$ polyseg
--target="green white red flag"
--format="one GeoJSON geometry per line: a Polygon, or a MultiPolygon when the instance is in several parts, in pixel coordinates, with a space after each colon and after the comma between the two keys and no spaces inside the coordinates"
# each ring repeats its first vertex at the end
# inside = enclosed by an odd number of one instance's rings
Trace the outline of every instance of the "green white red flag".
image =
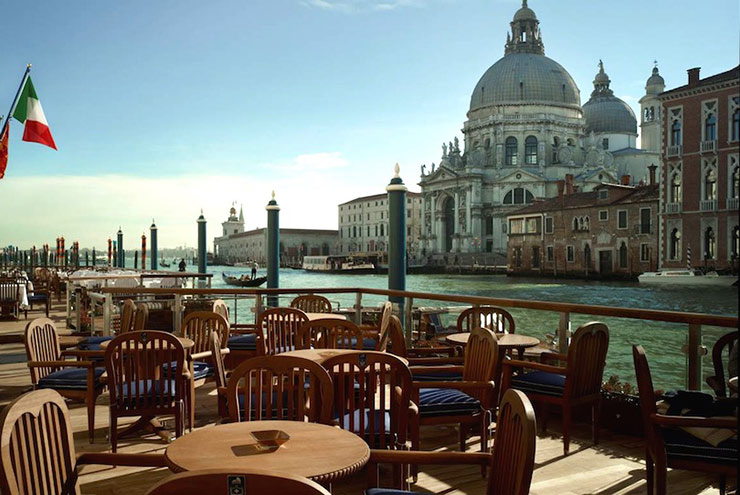
{"type": "Polygon", "coordinates": [[[6,170],[8,159],[8,143],[9,125],[5,125],[0,132],[0,180],[4,177],[5,170],[6,170]]]}
{"type": "Polygon", "coordinates": [[[23,141],[35,142],[57,149],[49,128],[46,118],[32,82],[29,75],[26,80],[17,102],[13,115],[14,118],[25,125],[23,137],[23,141]]]}

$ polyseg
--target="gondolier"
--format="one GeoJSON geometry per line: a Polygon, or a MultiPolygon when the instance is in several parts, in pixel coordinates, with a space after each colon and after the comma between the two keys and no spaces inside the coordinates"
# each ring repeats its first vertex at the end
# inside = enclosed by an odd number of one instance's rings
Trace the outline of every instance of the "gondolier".
{"type": "Polygon", "coordinates": [[[254,263],[253,261],[251,272],[251,279],[254,280],[257,276],[257,271],[258,265],[256,261],[254,263]]]}

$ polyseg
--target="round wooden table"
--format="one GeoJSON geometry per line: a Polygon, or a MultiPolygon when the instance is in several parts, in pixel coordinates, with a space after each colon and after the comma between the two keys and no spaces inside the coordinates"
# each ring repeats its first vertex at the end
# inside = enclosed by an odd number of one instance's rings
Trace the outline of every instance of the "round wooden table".
{"type": "Polygon", "coordinates": [[[174,472],[191,471],[207,469],[223,469],[239,473],[246,469],[262,469],[303,476],[318,482],[327,483],[352,474],[361,469],[368,462],[370,451],[368,445],[358,436],[340,428],[314,423],[275,420],[271,421],[251,421],[206,427],[179,438],[167,447],[165,454],[166,465],[174,472]],[[290,438],[281,447],[268,447],[260,445],[250,433],[267,430],[279,430],[288,434],[290,438]]]}
{"type": "Polygon", "coordinates": [[[348,318],[344,315],[333,313],[316,313],[310,312],[306,314],[310,321],[321,319],[332,319],[345,320],[348,318]]]}
{"type": "MultiPolygon", "coordinates": [[[[186,351],[194,347],[195,342],[191,339],[183,337],[178,337],[178,339],[181,343],[186,351]]],[[[100,343],[100,345],[101,349],[105,350],[108,346],[111,341],[112,340],[108,340],[100,343]]]]}
{"type": "MultiPolygon", "coordinates": [[[[360,352],[366,354],[386,354],[380,351],[361,351],[353,349],[302,349],[280,353],[279,356],[286,356],[299,357],[311,360],[320,364],[322,364],[327,360],[335,356],[350,353],[355,353],[360,352]]],[[[408,365],[408,359],[397,356],[403,362],[408,365]]]]}
{"type": "MultiPolygon", "coordinates": [[[[540,344],[540,340],[534,337],[517,334],[504,333],[504,334],[497,333],[496,335],[500,352],[512,349],[516,349],[518,353],[519,359],[523,359],[524,350],[530,347],[534,347],[540,344]]],[[[470,336],[469,332],[450,334],[445,339],[452,344],[466,346],[470,336]]]]}

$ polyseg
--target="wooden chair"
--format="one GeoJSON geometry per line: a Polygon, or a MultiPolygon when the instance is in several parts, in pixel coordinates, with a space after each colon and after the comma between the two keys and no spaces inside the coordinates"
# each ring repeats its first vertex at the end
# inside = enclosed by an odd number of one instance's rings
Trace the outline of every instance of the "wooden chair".
{"type": "Polygon", "coordinates": [[[334,388],[334,399],[333,416],[339,426],[360,436],[373,448],[407,449],[409,426],[418,409],[412,404],[411,389],[412,379],[408,366],[397,357],[390,354],[372,352],[366,353],[360,351],[333,356],[324,362],[323,366],[331,376],[334,388]]]}
{"type": "Polygon", "coordinates": [[[0,492],[7,495],[55,494],[64,495],[78,494],[77,477],[77,467],[87,464],[101,464],[123,466],[140,466],[165,467],[164,456],[156,454],[134,454],[86,453],[76,456],[71,422],[68,410],[63,398],[54,390],[37,390],[22,395],[9,404],[0,415],[0,492]]]}
{"type": "Polygon", "coordinates": [[[733,352],[733,348],[737,345],[738,337],[738,331],[733,331],[719,338],[713,347],[712,352],[712,360],[714,368],[714,375],[707,377],[706,382],[714,391],[718,397],[728,397],[728,380],[732,376],[730,370],[724,365],[730,361],[730,357],[733,352]],[[725,350],[726,348],[728,357],[725,359],[725,350]]]}
{"type": "Polygon", "coordinates": [[[48,319],[51,299],[51,272],[46,268],[40,268],[35,271],[33,285],[34,288],[33,295],[29,294],[28,299],[31,311],[34,304],[43,304],[46,316],[48,319]]]}
{"type": "Polygon", "coordinates": [[[231,495],[264,494],[269,493],[299,495],[330,495],[329,491],[317,483],[306,478],[287,474],[254,469],[246,469],[239,473],[223,470],[206,470],[180,473],[169,477],[154,486],[146,495],[231,495]]]}
{"type": "Polygon", "coordinates": [[[463,359],[459,357],[455,357],[455,348],[451,346],[441,346],[421,348],[409,348],[406,344],[406,340],[400,320],[397,316],[392,315],[390,319],[389,330],[389,342],[390,346],[387,350],[393,354],[408,360],[410,366],[419,365],[433,365],[454,364],[463,365],[463,359]]]}
{"type": "Polygon", "coordinates": [[[229,316],[229,309],[226,303],[222,299],[218,299],[213,302],[213,306],[212,311],[223,316],[226,321],[230,323],[229,316]]]}
{"type": "Polygon", "coordinates": [[[229,420],[229,415],[226,397],[227,397],[227,381],[228,375],[226,370],[224,357],[231,351],[227,348],[223,348],[218,332],[211,332],[210,339],[211,362],[213,365],[214,377],[216,384],[218,412],[219,416],[222,420],[229,420]]]}
{"type": "Polygon", "coordinates": [[[378,331],[377,342],[375,348],[376,351],[386,352],[388,344],[390,340],[390,328],[392,312],[392,302],[386,301],[383,306],[378,331]]]}
{"type": "MultiPolygon", "coordinates": [[[[371,486],[377,486],[378,463],[408,464],[427,464],[448,465],[471,464],[491,468],[485,495],[525,495],[529,494],[534,464],[536,445],[536,424],[534,411],[530,402],[522,392],[510,390],[503,395],[496,424],[493,453],[394,451],[372,450],[368,467],[369,478],[371,486]]],[[[391,491],[372,488],[366,491],[367,495],[395,494],[400,495],[413,493],[404,491],[391,491]]],[[[398,489],[407,489],[405,484],[398,489]]]]}
{"type": "Polygon", "coordinates": [[[418,450],[420,441],[419,436],[420,425],[430,425],[456,423],[460,425],[460,450],[465,451],[466,436],[470,426],[479,426],[481,433],[481,451],[485,452],[488,448],[488,432],[492,414],[497,404],[498,390],[493,380],[499,355],[497,340],[493,332],[484,328],[477,328],[472,331],[466,347],[463,366],[421,367],[414,367],[411,373],[421,373],[433,375],[437,373],[462,373],[462,381],[449,381],[442,377],[435,381],[414,381],[414,400],[419,406],[419,417],[413,429],[413,448],[418,450]]]}
{"type": "Polygon", "coordinates": [[[667,468],[683,469],[720,475],[720,493],[725,494],[725,480],[727,476],[736,477],[738,456],[737,441],[731,439],[714,446],[688,433],[680,428],[721,428],[733,430],[737,436],[738,418],[721,418],[665,415],[657,413],[656,400],[649,366],[643,346],[635,345],[632,350],[640,399],[640,405],[644,423],[646,454],[646,472],[649,494],[665,495],[667,491],[667,468]]]}
{"type": "Polygon", "coordinates": [[[25,345],[31,377],[31,381],[34,389],[53,389],[66,398],[84,402],[87,407],[89,442],[94,443],[95,421],[95,403],[99,395],[103,392],[105,387],[100,378],[104,371],[101,367],[95,368],[95,363],[89,360],[82,360],[78,358],[92,357],[93,352],[78,350],[71,350],[61,351],[56,327],[50,319],[44,318],[37,318],[28,323],[25,330],[25,345]],[[66,360],[67,357],[77,358],[74,360],[66,360]]]}
{"type": "Polygon", "coordinates": [[[118,436],[117,421],[119,417],[139,416],[147,418],[162,415],[175,415],[176,435],[181,437],[184,427],[184,414],[186,390],[186,374],[179,370],[184,370],[185,362],[185,351],[179,339],[170,333],[158,331],[125,332],[114,338],[106,348],[104,359],[110,393],[110,438],[112,451],[116,453],[118,436]]]}
{"type": "Polygon", "coordinates": [[[543,404],[540,421],[544,432],[547,425],[547,404],[556,404],[562,408],[562,420],[564,451],[565,456],[569,453],[571,409],[583,405],[591,405],[592,410],[593,438],[594,445],[599,443],[599,423],[601,403],[601,387],[609,341],[609,331],[605,324],[597,322],[590,322],[578,328],[572,338],[567,355],[552,353],[544,353],[540,356],[542,361],[566,362],[565,367],[548,364],[513,360],[503,361],[503,391],[510,386],[525,392],[532,401],[543,404]],[[511,373],[514,368],[536,370],[512,377],[511,373]]]}
{"type": "Polygon", "coordinates": [[[469,332],[478,327],[485,327],[497,333],[515,333],[515,323],[511,314],[502,308],[487,306],[467,308],[459,316],[457,322],[457,327],[459,332],[469,332]]]}
{"type": "Polygon", "coordinates": [[[10,313],[15,319],[19,319],[20,305],[20,288],[15,279],[0,279],[0,315],[10,313]]]}
{"type": "Polygon", "coordinates": [[[322,349],[350,349],[363,350],[363,334],[359,327],[349,320],[340,320],[332,318],[325,318],[306,322],[299,329],[296,344],[296,349],[309,349],[313,348],[322,349]]]}
{"type": "Polygon", "coordinates": [[[259,317],[257,325],[258,329],[256,336],[256,348],[258,353],[262,355],[271,355],[289,351],[295,350],[296,340],[298,330],[304,323],[308,321],[308,316],[301,310],[294,308],[290,308],[278,307],[265,310],[259,317]]]}
{"type": "Polygon", "coordinates": [[[212,358],[211,343],[211,333],[217,333],[222,344],[228,342],[230,329],[228,322],[222,315],[209,311],[195,311],[188,314],[182,322],[182,336],[194,340],[194,345],[190,350],[186,358],[191,378],[188,388],[187,402],[188,406],[188,423],[191,429],[195,424],[195,388],[201,387],[214,376],[214,368],[213,363],[208,361],[212,358]]]}
{"type": "Polygon", "coordinates": [[[126,299],[123,303],[121,308],[120,325],[119,334],[134,331],[134,326],[136,309],[136,305],[134,301],[130,299],[126,299]]]}
{"type": "MultiPolygon", "coordinates": [[[[148,306],[142,303],[136,304],[132,299],[126,299],[123,303],[121,309],[119,334],[134,331],[144,330],[148,319],[148,306]]],[[[101,346],[101,342],[113,340],[113,336],[91,336],[79,344],[79,349],[87,351],[97,351],[102,354],[103,350],[101,346]]]]}
{"type": "Polygon", "coordinates": [[[311,360],[297,357],[276,355],[255,357],[242,363],[233,371],[228,379],[226,397],[230,420],[234,422],[254,420],[286,420],[305,421],[331,424],[331,412],[333,400],[332,380],[326,370],[319,364],[311,360]]]}
{"type": "Polygon", "coordinates": [[[143,303],[137,303],[136,306],[136,310],[134,315],[133,324],[133,331],[141,331],[146,329],[147,324],[149,316],[149,308],[147,304],[143,303]]]}
{"type": "Polygon", "coordinates": [[[320,295],[310,294],[308,295],[302,295],[298,296],[291,301],[290,307],[299,309],[307,313],[332,313],[332,306],[330,301],[325,297],[320,295]]]}

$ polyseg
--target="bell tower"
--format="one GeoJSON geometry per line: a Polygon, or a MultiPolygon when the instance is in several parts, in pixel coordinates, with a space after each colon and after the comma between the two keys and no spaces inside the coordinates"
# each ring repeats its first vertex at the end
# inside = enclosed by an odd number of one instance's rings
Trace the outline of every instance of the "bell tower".
{"type": "Polygon", "coordinates": [[[641,148],[650,151],[660,153],[661,149],[661,138],[662,120],[661,103],[657,96],[665,90],[665,80],[660,76],[656,60],[651,76],[648,79],[645,87],[646,93],[639,101],[641,108],[640,132],[641,136],[641,148]]]}
{"type": "Polygon", "coordinates": [[[507,42],[505,46],[505,54],[516,53],[531,53],[544,55],[544,45],[541,38],[541,33],[539,27],[539,22],[533,10],[528,7],[527,0],[523,0],[521,8],[516,12],[510,25],[512,30],[507,36],[507,42]]]}

